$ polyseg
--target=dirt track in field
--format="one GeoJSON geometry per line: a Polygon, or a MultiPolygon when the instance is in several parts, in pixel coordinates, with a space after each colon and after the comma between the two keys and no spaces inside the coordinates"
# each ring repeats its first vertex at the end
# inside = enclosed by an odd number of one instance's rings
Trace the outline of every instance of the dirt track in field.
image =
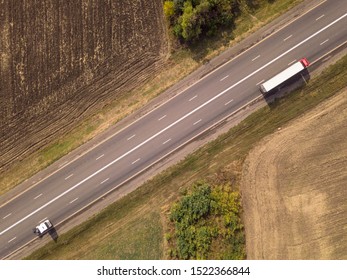
{"type": "Polygon", "coordinates": [[[242,190],[248,259],[347,259],[347,89],[319,106],[262,141],[258,146],[251,151],[244,165],[242,185],[242,190]]]}

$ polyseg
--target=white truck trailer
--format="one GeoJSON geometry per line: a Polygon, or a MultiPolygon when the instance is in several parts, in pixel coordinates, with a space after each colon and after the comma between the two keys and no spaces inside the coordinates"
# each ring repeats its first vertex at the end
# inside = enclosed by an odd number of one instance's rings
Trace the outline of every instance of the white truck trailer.
{"type": "Polygon", "coordinates": [[[310,65],[306,58],[302,58],[297,62],[287,68],[270,79],[260,85],[260,89],[263,94],[267,93],[272,90],[274,89],[289,79],[299,73],[310,65]]]}

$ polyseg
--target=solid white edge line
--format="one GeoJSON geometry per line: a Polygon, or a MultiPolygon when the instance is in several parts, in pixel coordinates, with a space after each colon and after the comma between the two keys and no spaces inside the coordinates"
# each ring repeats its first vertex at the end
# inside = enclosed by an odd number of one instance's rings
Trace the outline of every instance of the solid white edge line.
{"type": "Polygon", "coordinates": [[[67,161],[66,161],[62,163],[58,166],[60,168],[67,164],[69,162],[67,161]]]}
{"type": "Polygon", "coordinates": [[[194,113],[207,105],[241,83],[253,76],[257,73],[275,62],[287,54],[311,39],[330,27],[347,16],[347,13],[344,14],[332,22],[321,29],[317,31],[313,34],[309,36],[302,41],[275,58],[256,70],[221,92],[194,109],[190,112],[180,118],[165,128],[150,137],[127,152],[122,155],[92,174],[87,177],[72,187],[51,200],[45,204],[21,219],[12,225],[1,232],[0,236],[17,225],[46,207],[66,194],[70,192],[82,184],[95,176],[110,166],[122,159],[126,156],[133,152],[175,125],[188,117],[194,113]]]}
{"type": "Polygon", "coordinates": [[[321,60],[324,61],[322,62],[326,61],[332,57],[330,54],[329,56],[328,56],[321,60]]]}

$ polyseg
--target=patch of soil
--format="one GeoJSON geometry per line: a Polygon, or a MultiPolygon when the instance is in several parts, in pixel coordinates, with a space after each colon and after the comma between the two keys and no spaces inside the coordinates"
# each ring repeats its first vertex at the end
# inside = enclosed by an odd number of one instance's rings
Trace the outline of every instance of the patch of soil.
{"type": "Polygon", "coordinates": [[[265,139],[255,148],[251,151],[244,165],[242,184],[241,188],[244,212],[244,218],[248,259],[347,259],[347,253],[347,116],[347,89],[317,107],[265,139]]]}

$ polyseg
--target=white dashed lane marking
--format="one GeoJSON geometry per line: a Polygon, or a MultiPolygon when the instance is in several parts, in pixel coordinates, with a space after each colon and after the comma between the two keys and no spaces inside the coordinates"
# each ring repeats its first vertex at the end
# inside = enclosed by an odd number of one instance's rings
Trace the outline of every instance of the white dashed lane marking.
{"type": "Polygon", "coordinates": [[[169,142],[170,141],[172,140],[170,139],[166,140],[164,143],[163,141],[163,145],[169,142]]]}
{"type": "Polygon", "coordinates": [[[288,62],[288,66],[296,62],[296,60],[291,61],[289,64],[288,62]]]}
{"type": "Polygon", "coordinates": [[[99,184],[102,184],[109,180],[109,178],[106,179],[99,184]]]}
{"type": "Polygon", "coordinates": [[[194,100],[197,96],[196,94],[195,96],[189,99],[189,101],[190,101],[194,100]]]}
{"type": "Polygon", "coordinates": [[[47,220],[47,217],[46,217],[42,219],[37,223],[39,224],[45,220],[47,220]]]}
{"type": "Polygon", "coordinates": [[[11,213],[9,214],[2,218],[5,219],[11,215],[13,213],[11,213]]]}
{"type": "Polygon", "coordinates": [[[228,75],[224,77],[219,81],[222,81],[230,76],[228,75]]]}
{"type": "Polygon", "coordinates": [[[257,86],[265,81],[264,79],[262,80],[256,84],[257,86]]]}
{"type": "Polygon", "coordinates": [[[74,175],[72,174],[71,174],[64,179],[66,180],[72,177],[74,175]]]}
{"type": "Polygon", "coordinates": [[[40,194],[35,197],[34,196],[34,200],[40,197],[41,195],[42,197],[42,193],[40,194]]]}
{"type": "Polygon", "coordinates": [[[199,123],[200,121],[201,123],[201,119],[197,121],[192,125],[195,125],[199,123]]]}
{"type": "Polygon", "coordinates": [[[287,37],[282,41],[285,41],[291,38],[293,36],[291,35],[287,37]]]}
{"type": "Polygon", "coordinates": [[[321,17],[316,18],[316,22],[317,21],[325,16],[324,14],[320,16],[321,17]]]}
{"type": "Polygon", "coordinates": [[[329,39],[326,40],[319,44],[322,45],[329,41],[329,39]]]}
{"type": "Polygon", "coordinates": [[[227,105],[231,103],[232,101],[233,103],[233,99],[231,99],[231,100],[225,103],[225,105],[227,105]]]}
{"type": "Polygon", "coordinates": [[[104,154],[100,155],[100,156],[95,159],[98,160],[104,156],[104,154]]]}
{"type": "Polygon", "coordinates": [[[17,238],[15,237],[13,238],[7,242],[9,243],[15,240],[17,238]]]}
{"type": "Polygon", "coordinates": [[[71,203],[68,204],[71,204],[77,200],[78,200],[78,197],[73,200],[69,202],[71,203]]]}

